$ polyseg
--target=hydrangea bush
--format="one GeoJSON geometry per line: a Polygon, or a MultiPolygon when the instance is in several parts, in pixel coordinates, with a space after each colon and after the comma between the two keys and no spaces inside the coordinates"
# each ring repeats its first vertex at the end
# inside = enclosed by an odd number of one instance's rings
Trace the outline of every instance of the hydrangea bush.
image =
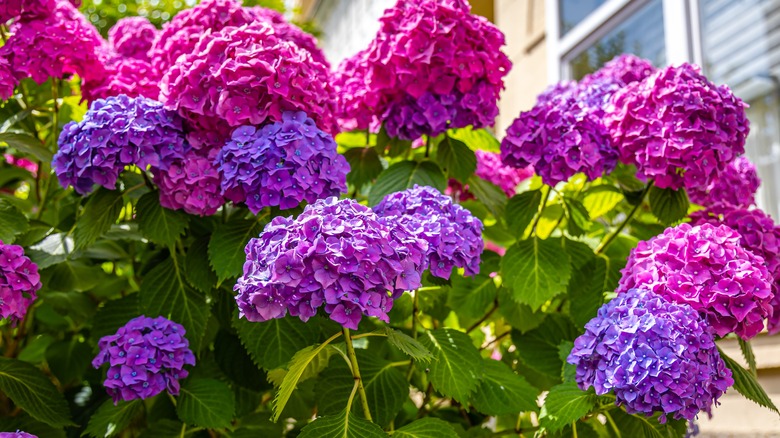
{"type": "Polygon", "coordinates": [[[68,0],[43,0],[0,4],[0,149],[0,435],[18,437],[316,437],[651,436],[682,437],[706,415],[717,416],[722,394],[736,392],[772,410],[776,407],[757,381],[750,339],[780,332],[780,228],[755,205],[758,175],[743,153],[749,126],[742,102],[691,65],[658,66],[626,53],[580,80],[550,85],[526,113],[501,115],[515,122],[496,138],[497,100],[511,66],[500,30],[471,12],[466,0],[399,0],[383,14],[372,43],[332,70],[315,37],[253,0],[205,0],[170,17],[109,19],[102,35],[68,0]],[[717,348],[730,343],[742,350],[747,369],[717,348]]]}

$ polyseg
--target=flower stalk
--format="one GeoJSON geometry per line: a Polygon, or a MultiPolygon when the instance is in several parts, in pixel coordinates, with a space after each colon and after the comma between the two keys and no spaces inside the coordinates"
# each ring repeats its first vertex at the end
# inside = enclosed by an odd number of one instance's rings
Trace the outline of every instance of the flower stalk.
{"type": "MultiPolygon", "coordinates": [[[[353,377],[356,383],[357,390],[360,396],[361,404],[365,418],[370,421],[374,421],[372,419],[364,386],[360,373],[358,362],[354,348],[350,331],[347,327],[343,327],[342,330],[345,340],[347,354],[350,360],[351,368],[353,377]]],[[[354,388],[351,396],[350,397],[350,401],[354,396],[354,388]]]]}

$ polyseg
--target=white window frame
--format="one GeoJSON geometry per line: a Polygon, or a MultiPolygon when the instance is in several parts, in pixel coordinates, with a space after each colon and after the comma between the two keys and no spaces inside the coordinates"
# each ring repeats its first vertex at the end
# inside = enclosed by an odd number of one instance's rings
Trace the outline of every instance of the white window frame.
{"type": "MultiPolygon", "coordinates": [[[[652,0],[608,0],[592,12],[583,20],[561,37],[560,33],[559,0],[546,0],[546,22],[548,82],[553,83],[566,79],[571,79],[570,61],[648,3],[652,0]]],[[[668,64],[677,64],[685,62],[701,63],[702,57],[699,25],[698,0],[662,0],[664,27],[666,58],[668,64]]]]}

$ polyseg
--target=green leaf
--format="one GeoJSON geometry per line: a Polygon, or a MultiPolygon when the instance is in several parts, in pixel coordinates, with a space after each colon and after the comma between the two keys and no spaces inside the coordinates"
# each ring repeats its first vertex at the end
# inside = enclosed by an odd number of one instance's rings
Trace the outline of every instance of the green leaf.
{"type": "Polygon", "coordinates": [[[532,310],[537,310],[545,303],[559,294],[565,292],[571,273],[571,269],[568,254],[562,249],[560,238],[553,238],[542,240],[536,237],[518,242],[508,249],[502,260],[501,267],[502,276],[512,291],[512,296],[515,301],[529,305],[532,310]]]}
{"type": "Polygon", "coordinates": [[[720,354],[726,365],[732,372],[732,377],[734,380],[734,389],[745,397],[761,406],[780,414],[780,412],[762,387],[758,382],[755,376],[748,371],[718,348],[720,354]]]}
{"type": "Polygon", "coordinates": [[[46,351],[45,356],[48,365],[51,371],[63,385],[69,384],[80,380],[89,366],[93,357],[92,349],[88,343],[79,341],[78,337],[74,336],[69,340],[58,341],[50,344],[46,351]]]}
{"type": "Polygon", "coordinates": [[[584,192],[582,204],[589,213],[590,218],[594,220],[613,210],[624,198],[623,194],[614,186],[605,184],[591,187],[584,192]]]}
{"type": "Polygon", "coordinates": [[[749,367],[750,372],[753,376],[757,376],[757,368],[756,359],[750,342],[738,337],[737,339],[742,354],[745,360],[749,367]]]}
{"type": "Polygon", "coordinates": [[[389,343],[417,361],[428,363],[434,358],[431,352],[416,340],[402,332],[386,326],[384,329],[389,343]]]}
{"type": "Polygon", "coordinates": [[[671,225],[681,220],[686,217],[690,203],[687,195],[684,189],[675,190],[671,189],[664,189],[655,186],[651,187],[648,195],[651,213],[665,225],[671,225]]]}
{"type": "Polygon", "coordinates": [[[422,186],[430,186],[442,191],[446,188],[447,180],[438,165],[431,161],[413,162],[415,161],[403,161],[395,164],[384,170],[378,177],[371,189],[369,195],[369,205],[373,206],[378,204],[386,195],[404,190],[412,187],[416,184],[422,186]]]}
{"type": "Polygon", "coordinates": [[[36,367],[28,363],[13,359],[5,358],[0,358],[0,390],[16,404],[36,419],[54,427],[72,425],[68,404],[63,396],[46,376],[36,367]]]}
{"type": "Polygon", "coordinates": [[[138,201],[136,205],[136,216],[139,226],[139,231],[152,242],[171,248],[175,245],[177,240],[184,232],[188,223],[187,217],[183,212],[179,211],[170,210],[161,206],[158,191],[153,191],[143,195],[138,201]]]}
{"type": "Polygon", "coordinates": [[[522,235],[526,229],[531,223],[534,217],[538,212],[539,206],[542,201],[542,194],[540,190],[532,190],[513,196],[508,202],[506,208],[506,220],[511,232],[518,236],[522,235]]]}
{"type": "Polygon", "coordinates": [[[108,231],[117,220],[124,205],[122,194],[120,191],[109,190],[101,186],[95,193],[90,196],[81,215],[77,221],[74,236],[77,249],[84,248],[96,241],[99,237],[108,231]]]}
{"type": "Polygon", "coordinates": [[[261,229],[260,222],[253,220],[246,220],[238,218],[219,225],[212,235],[208,248],[209,258],[220,283],[228,278],[240,276],[246,257],[245,248],[250,239],[258,236],[261,229]]]}
{"type": "Polygon", "coordinates": [[[217,282],[217,277],[212,268],[209,262],[208,249],[210,238],[207,236],[194,241],[188,250],[185,259],[185,269],[187,278],[192,286],[204,293],[210,292],[215,286],[217,282]]]}
{"type": "Polygon", "coordinates": [[[466,144],[471,150],[483,150],[497,153],[500,152],[500,142],[487,129],[474,129],[470,126],[465,128],[449,130],[447,134],[452,138],[459,140],[466,144]]]}
{"type": "Polygon", "coordinates": [[[304,427],[298,437],[301,438],[386,438],[387,436],[382,429],[378,425],[353,414],[345,409],[338,414],[318,418],[304,427]]]}
{"type": "Polygon", "coordinates": [[[270,370],[286,366],[295,353],[307,346],[313,344],[319,338],[319,327],[315,320],[310,320],[307,324],[296,318],[287,318],[273,319],[263,322],[251,322],[244,319],[233,318],[233,324],[242,343],[257,366],[266,370],[270,370]]]}
{"type": "Polygon", "coordinates": [[[567,230],[570,235],[575,236],[580,236],[586,233],[590,226],[590,216],[588,211],[582,203],[574,199],[564,197],[563,199],[567,221],[567,230]]]}
{"type": "Polygon", "coordinates": [[[676,420],[667,417],[666,424],[659,423],[660,412],[649,417],[640,414],[632,415],[627,413],[621,409],[613,409],[604,414],[611,417],[623,437],[627,438],[632,437],[659,438],[681,438],[686,435],[687,424],[687,420],[676,420]]]}
{"type": "Polygon", "coordinates": [[[189,341],[193,351],[199,351],[202,338],[205,331],[210,312],[209,305],[202,294],[189,286],[183,278],[183,274],[172,258],[168,258],[156,266],[147,273],[141,285],[140,296],[141,307],[146,315],[150,317],[163,316],[184,326],[187,333],[186,337],[189,341]]]}
{"type": "MultiPolygon", "coordinates": [[[[330,346],[321,350],[306,366],[298,380],[298,385],[310,379],[317,377],[321,372],[327,368],[331,357],[338,351],[335,347],[330,346]]],[[[273,370],[268,371],[267,375],[268,381],[272,383],[275,387],[281,387],[288,372],[285,368],[278,368],[273,370]]]]}
{"type": "Polygon", "coordinates": [[[20,360],[34,364],[38,364],[44,361],[46,350],[51,343],[55,341],[54,337],[48,334],[42,334],[38,335],[34,335],[28,339],[26,344],[17,357],[20,360]]]}
{"type": "Polygon", "coordinates": [[[49,438],[66,438],[65,430],[61,427],[53,427],[34,419],[22,411],[20,414],[12,417],[8,416],[0,417],[0,431],[7,432],[13,432],[18,430],[26,432],[34,436],[49,438]]]}
{"type": "Polygon", "coordinates": [[[391,157],[397,157],[406,154],[411,149],[412,141],[389,137],[388,133],[383,125],[376,137],[376,144],[377,148],[381,153],[386,154],[391,157]]]}
{"type": "Polygon", "coordinates": [[[499,312],[504,318],[509,325],[523,333],[527,332],[539,326],[545,318],[546,314],[541,311],[533,311],[528,305],[518,303],[512,298],[510,290],[505,287],[501,287],[498,292],[499,308],[499,312]]]}
{"type": "Polygon", "coordinates": [[[350,170],[347,176],[347,182],[359,189],[374,180],[383,170],[383,165],[374,147],[366,147],[364,148],[353,148],[348,150],[343,154],[350,166],[350,170]]]}
{"type": "Polygon", "coordinates": [[[566,383],[575,381],[576,373],[576,366],[571,364],[566,361],[571,352],[573,348],[574,344],[572,341],[564,341],[558,346],[559,358],[563,363],[563,367],[561,373],[561,379],[563,383],[566,383]]]}
{"type": "Polygon", "coordinates": [[[554,386],[548,394],[542,407],[539,419],[540,425],[550,431],[554,431],[559,430],[571,423],[578,420],[595,408],[597,400],[597,396],[592,392],[585,392],[579,389],[574,381],[554,386]]]}
{"type": "Polygon", "coordinates": [[[438,162],[447,173],[449,177],[456,179],[465,184],[469,178],[476,171],[477,162],[475,153],[464,143],[456,139],[446,136],[438,145],[436,158],[438,162]]]}
{"type": "Polygon", "coordinates": [[[577,335],[577,331],[571,321],[562,314],[549,314],[540,326],[524,334],[513,331],[512,338],[517,348],[517,354],[523,363],[529,368],[550,378],[554,381],[560,382],[563,363],[559,355],[559,345],[564,341],[573,341],[577,335]]]}
{"type": "Polygon", "coordinates": [[[22,153],[32,156],[45,163],[51,163],[54,154],[48,149],[38,140],[32,136],[27,134],[11,133],[6,132],[4,133],[0,133],[0,143],[6,143],[9,147],[13,148],[22,153]]]}
{"type": "Polygon", "coordinates": [[[570,304],[569,309],[569,313],[572,319],[577,326],[582,327],[596,315],[598,310],[604,302],[604,292],[608,290],[609,283],[608,270],[608,260],[604,257],[594,257],[580,269],[575,270],[569,283],[568,290],[569,300],[570,304]]]}
{"type": "Polygon", "coordinates": [[[143,402],[137,399],[128,402],[121,401],[115,406],[112,400],[106,400],[91,417],[87,427],[82,435],[88,435],[97,438],[106,438],[116,436],[126,429],[131,423],[143,410],[143,402]]]}
{"type": "Polygon", "coordinates": [[[230,426],[235,411],[233,392],[227,384],[213,379],[189,379],[182,385],[177,407],[177,412],[180,419],[185,423],[206,428],[226,428],[230,426]]]}
{"type": "Polygon", "coordinates": [[[65,261],[46,269],[42,274],[48,289],[58,291],[76,291],[81,292],[89,290],[96,286],[106,275],[99,266],[88,266],[80,261],[65,261]]]}
{"type": "Polygon", "coordinates": [[[29,228],[28,220],[22,211],[18,208],[4,199],[0,199],[0,239],[6,244],[11,244],[19,234],[26,232],[29,228]]]}
{"type": "Polygon", "coordinates": [[[485,313],[487,309],[497,298],[497,288],[493,279],[486,273],[482,273],[475,276],[469,277],[465,277],[458,274],[451,276],[452,286],[448,295],[448,305],[459,316],[475,319],[482,317],[485,313]]]}
{"type": "Polygon", "coordinates": [[[492,215],[496,218],[500,218],[504,216],[507,202],[507,197],[505,192],[500,188],[494,184],[478,177],[473,174],[468,180],[469,191],[481,202],[485,205],[492,215]]]}
{"type": "Polygon", "coordinates": [[[314,345],[303,348],[294,355],[290,362],[289,369],[285,375],[273,402],[273,408],[272,421],[276,422],[279,418],[302,376],[309,365],[320,353],[328,344],[323,343],[315,346],[314,345]]]}
{"type": "Polygon", "coordinates": [[[92,329],[90,334],[93,339],[98,340],[103,336],[115,334],[118,329],[132,319],[136,317],[140,314],[139,294],[132,294],[115,300],[107,301],[100,307],[92,320],[92,329]]]}
{"type": "Polygon", "coordinates": [[[458,438],[458,435],[452,425],[440,419],[431,417],[426,417],[412,422],[396,430],[392,435],[393,438],[458,438]]]}
{"type": "Polygon", "coordinates": [[[431,331],[427,331],[421,340],[422,344],[432,352],[435,360],[425,367],[430,369],[428,376],[435,389],[444,395],[453,398],[461,403],[466,402],[478,386],[481,373],[482,359],[477,348],[473,345],[470,337],[465,333],[449,328],[444,328],[431,331]]]}
{"type": "Polygon", "coordinates": [[[479,412],[489,415],[504,415],[515,414],[525,411],[535,411],[539,408],[536,403],[540,390],[529,384],[525,378],[515,373],[504,363],[490,359],[483,359],[482,369],[483,373],[479,386],[472,399],[472,404],[479,412]]]}

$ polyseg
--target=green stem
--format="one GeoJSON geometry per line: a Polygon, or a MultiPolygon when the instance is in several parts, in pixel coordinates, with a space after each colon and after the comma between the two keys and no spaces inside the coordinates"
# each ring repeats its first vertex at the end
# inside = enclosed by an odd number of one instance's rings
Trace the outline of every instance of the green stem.
{"type": "Polygon", "coordinates": [[[404,361],[392,362],[387,365],[388,366],[393,367],[397,367],[406,366],[411,364],[411,360],[406,360],[404,361]]]}
{"type": "Polygon", "coordinates": [[[572,422],[572,428],[573,438],[578,438],[577,428],[576,423],[576,421],[572,422]]]}
{"type": "Polygon", "coordinates": [[[532,225],[531,230],[531,234],[535,236],[537,226],[541,218],[547,203],[551,188],[550,186],[545,185],[542,189],[542,201],[535,219],[532,225]]]}
{"type": "MultiPolygon", "coordinates": [[[[431,141],[431,136],[426,136],[425,155],[426,158],[428,158],[430,153],[431,141]]],[[[449,137],[447,136],[445,136],[447,139],[449,142],[449,137]]]]}
{"type": "Polygon", "coordinates": [[[356,383],[358,393],[360,394],[361,403],[364,415],[367,420],[373,421],[368,404],[368,400],[360,373],[358,363],[349,329],[343,326],[342,331],[345,339],[346,349],[351,363],[352,373],[353,377],[356,383]]]}
{"type": "Polygon", "coordinates": [[[488,319],[492,316],[492,315],[498,308],[498,301],[494,300],[493,306],[491,308],[486,314],[473,324],[466,330],[466,333],[470,333],[477,328],[488,319]]]}
{"type": "Polygon", "coordinates": [[[387,337],[387,335],[383,333],[369,332],[370,333],[366,333],[352,336],[353,341],[354,340],[369,337],[387,337]]]}
{"type": "Polygon", "coordinates": [[[608,236],[598,247],[595,251],[596,255],[603,253],[608,247],[620,234],[636,214],[643,203],[645,198],[653,185],[652,179],[649,184],[644,188],[641,198],[615,230],[611,233],[608,236]]]}
{"type": "Polygon", "coordinates": [[[614,431],[617,438],[621,438],[622,436],[620,430],[617,425],[614,421],[611,416],[607,411],[602,411],[603,414],[614,431]]]}
{"type": "Polygon", "coordinates": [[[183,422],[180,434],[180,438],[184,438],[186,434],[186,430],[187,426],[185,422],[184,424],[183,422]]]}
{"type": "Polygon", "coordinates": [[[420,289],[414,291],[413,300],[412,321],[412,325],[411,329],[412,333],[412,337],[416,340],[417,336],[417,314],[419,310],[419,295],[420,289]]]}

